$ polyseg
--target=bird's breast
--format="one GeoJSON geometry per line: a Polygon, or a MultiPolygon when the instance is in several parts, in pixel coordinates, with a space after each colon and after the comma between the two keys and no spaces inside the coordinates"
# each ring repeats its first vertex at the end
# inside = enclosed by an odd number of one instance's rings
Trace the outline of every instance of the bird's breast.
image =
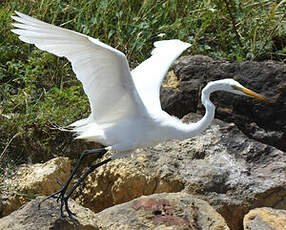
{"type": "Polygon", "coordinates": [[[148,146],[153,145],[161,141],[157,134],[156,123],[151,119],[147,119],[143,118],[141,119],[131,119],[122,121],[111,127],[107,128],[104,132],[105,138],[107,145],[113,146],[113,149],[119,151],[129,150],[148,146]]]}

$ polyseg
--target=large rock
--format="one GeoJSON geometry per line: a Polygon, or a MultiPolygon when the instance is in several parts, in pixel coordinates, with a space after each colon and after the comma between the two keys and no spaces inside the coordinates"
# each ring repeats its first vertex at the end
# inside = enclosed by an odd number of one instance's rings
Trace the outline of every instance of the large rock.
{"type": "Polygon", "coordinates": [[[217,107],[216,117],[228,122],[234,122],[247,136],[275,147],[286,152],[286,64],[271,61],[259,62],[248,61],[242,62],[223,60],[215,60],[209,57],[203,56],[185,56],[175,62],[174,67],[174,74],[170,75],[171,80],[167,79],[161,90],[161,95],[162,107],[169,113],[181,117],[190,112],[198,111],[205,112],[199,101],[201,89],[210,81],[226,78],[232,78],[238,81],[247,87],[256,91],[272,99],[274,103],[270,104],[253,99],[224,92],[218,92],[212,95],[211,99],[217,107]]]}
{"type": "MultiPolygon", "coordinates": [[[[136,151],[132,157],[116,160],[100,168],[89,176],[85,182],[85,187],[78,190],[74,197],[84,206],[98,212],[108,207],[131,200],[142,195],[155,193],[184,191],[208,202],[219,211],[226,220],[231,229],[237,230],[242,227],[243,216],[251,209],[256,207],[267,206],[281,208],[286,208],[284,197],[286,196],[286,157],[285,153],[274,148],[248,138],[233,124],[228,124],[216,119],[211,126],[202,134],[196,137],[182,141],[171,141],[159,144],[151,148],[136,151]]],[[[199,119],[194,114],[191,120],[199,119]]]]}
{"type": "Polygon", "coordinates": [[[97,225],[103,230],[115,230],[119,229],[132,230],[187,230],[198,229],[221,230],[227,230],[229,229],[225,221],[220,214],[218,214],[207,202],[195,198],[190,195],[183,193],[162,193],[136,199],[126,203],[109,208],[97,214],[97,225]]]}
{"type": "Polygon", "coordinates": [[[244,218],[244,230],[285,230],[286,228],[286,210],[280,210],[269,208],[256,208],[258,209],[251,210],[244,218]]]}
{"type": "Polygon", "coordinates": [[[39,203],[42,199],[42,197],[33,200],[8,216],[0,219],[0,229],[11,230],[36,230],[41,229],[46,230],[50,229],[71,230],[95,230],[99,229],[104,230],[116,230],[120,229],[129,230],[145,230],[152,229],[184,230],[199,229],[222,230],[230,230],[222,216],[215,211],[207,202],[195,198],[190,195],[183,193],[172,193],[170,194],[158,194],[146,197],[141,197],[133,201],[112,207],[101,212],[96,215],[88,209],[81,206],[72,200],[70,200],[69,205],[71,209],[77,215],[72,219],[67,217],[61,219],[59,205],[55,199],[50,199],[42,203],[40,208],[38,207],[39,203]]]}
{"type": "Polygon", "coordinates": [[[56,180],[57,177],[60,181],[66,181],[70,174],[71,168],[70,163],[68,158],[64,157],[59,157],[42,164],[26,165],[19,168],[15,174],[10,178],[5,180],[2,184],[3,189],[0,197],[1,199],[1,216],[5,216],[9,214],[13,211],[17,209],[25,203],[29,201],[36,196],[40,194],[43,195],[47,195],[59,190],[60,187],[56,180]]]}
{"type": "Polygon", "coordinates": [[[46,201],[41,204],[40,209],[38,206],[43,197],[38,197],[20,208],[9,215],[0,219],[0,229],[11,230],[49,230],[53,229],[58,230],[98,230],[95,219],[96,219],[95,214],[91,211],[86,208],[84,208],[72,200],[69,201],[69,205],[72,211],[76,213],[77,215],[75,219],[65,218],[61,218],[60,211],[60,206],[55,199],[50,199],[46,201]]]}

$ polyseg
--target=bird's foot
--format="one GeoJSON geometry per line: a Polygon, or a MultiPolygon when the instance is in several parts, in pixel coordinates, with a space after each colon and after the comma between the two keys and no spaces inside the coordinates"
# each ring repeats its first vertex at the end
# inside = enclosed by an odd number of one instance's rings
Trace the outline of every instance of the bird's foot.
{"type": "MultiPolygon", "coordinates": [[[[69,197],[68,197],[64,195],[65,196],[61,196],[60,198],[61,204],[60,211],[61,209],[61,217],[65,218],[64,211],[63,209],[65,209],[65,210],[68,214],[69,218],[74,218],[72,217],[77,215],[71,211],[68,205],[68,201],[69,197]]],[[[58,197],[57,202],[59,199],[58,197]]]]}
{"type": "Polygon", "coordinates": [[[67,189],[67,186],[62,184],[56,177],[57,183],[61,185],[61,189],[58,191],[49,195],[41,201],[40,202],[38,206],[40,209],[40,205],[45,201],[51,198],[53,198],[57,200],[57,202],[61,201],[60,209],[61,213],[61,217],[65,218],[66,217],[64,214],[64,208],[70,218],[71,218],[76,215],[76,214],[72,212],[68,206],[68,200],[70,196],[66,196],[65,194],[67,189]]]}

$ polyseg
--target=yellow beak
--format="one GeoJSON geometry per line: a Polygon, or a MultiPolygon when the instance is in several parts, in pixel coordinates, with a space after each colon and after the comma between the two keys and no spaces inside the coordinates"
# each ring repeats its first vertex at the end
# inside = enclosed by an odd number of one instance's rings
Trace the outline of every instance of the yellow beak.
{"type": "Polygon", "coordinates": [[[241,91],[250,96],[256,98],[260,100],[266,101],[266,102],[270,103],[272,102],[268,99],[249,89],[244,87],[243,88],[242,86],[241,91]]]}

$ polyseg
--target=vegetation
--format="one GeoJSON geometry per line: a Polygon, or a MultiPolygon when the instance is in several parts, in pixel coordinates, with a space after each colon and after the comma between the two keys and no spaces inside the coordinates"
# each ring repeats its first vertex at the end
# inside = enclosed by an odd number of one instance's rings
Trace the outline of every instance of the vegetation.
{"type": "Polygon", "coordinates": [[[15,10],[22,12],[50,23],[63,26],[92,36],[124,52],[127,56],[132,68],[145,59],[149,57],[153,42],[157,40],[177,38],[193,44],[186,53],[207,55],[216,58],[226,58],[240,61],[247,60],[259,60],[271,59],[286,62],[286,1],[254,0],[204,0],[200,1],[190,0],[172,0],[166,1],[146,0],[142,1],[128,0],[42,0],[38,1],[26,0],[2,0],[0,4],[0,129],[0,180],[16,162],[22,162],[27,160],[40,161],[61,153],[64,154],[65,146],[71,143],[64,140],[62,131],[51,128],[55,125],[66,125],[80,118],[87,116],[89,111],[88,103],[80,84],[76,79],[67,60],[39,50],[33,46],[23,43],[10,30],[12,26],[12,16],[15,10]]]}

